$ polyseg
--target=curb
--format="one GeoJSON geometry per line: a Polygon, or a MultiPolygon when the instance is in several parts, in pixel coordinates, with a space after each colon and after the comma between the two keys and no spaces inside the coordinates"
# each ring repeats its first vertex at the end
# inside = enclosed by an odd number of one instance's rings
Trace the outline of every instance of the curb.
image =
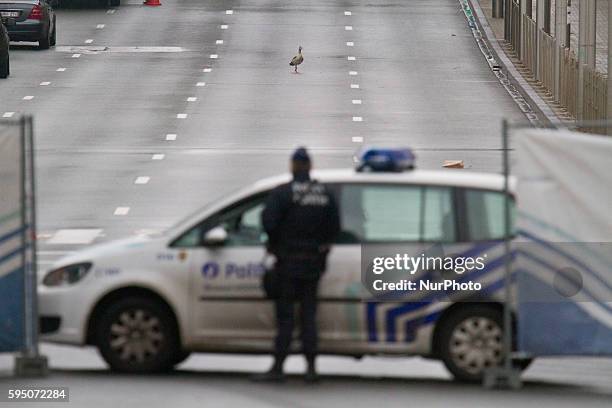
{"type": "Polygon", "coordinates": [[[530,122],[536,127],[563,126],[562,122],[548,105],[527,82],[518,71],[499,44],[477,0],[459,0],[473,35],[488,63],[491,69],[530,122]]]}

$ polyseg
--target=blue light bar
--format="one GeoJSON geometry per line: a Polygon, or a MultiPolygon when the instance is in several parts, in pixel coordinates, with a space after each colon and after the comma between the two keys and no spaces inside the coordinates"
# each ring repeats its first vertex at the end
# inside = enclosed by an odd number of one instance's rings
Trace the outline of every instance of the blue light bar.
{"type": "Polygon", "coordinates": [[[414,169],[416,156],[409,148],[365,148],[360,153],[357,171],[362,172],[366,171],[381,172],[399,172],[414,169]]]}

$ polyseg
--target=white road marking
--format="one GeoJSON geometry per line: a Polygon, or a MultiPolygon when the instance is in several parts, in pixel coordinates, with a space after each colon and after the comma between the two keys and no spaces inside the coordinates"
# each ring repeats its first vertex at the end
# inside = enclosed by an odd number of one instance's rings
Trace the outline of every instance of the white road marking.
{"type": "Polygon", "coordinates": [[[351,16],[352,14],[352,12],[350,11],[344,11],[344,15],[347,16],[351,16]]]}
{"type": "MultiPolygon", "coordinates": [[[[37,255],[42,256],[52,256],[65,255],[73,253],[75,251],[69,251],[49,250],[44,250],[40,251],[37,251],[37,255]]],[[[49,238],[54,235],[52,234],[46,234],[46,236],[41,237],[43,238],[49,238]]],[[[41,235],[40,233],[36,236],[41,235]]]]}
{"type": "Polygon", "coordinates": [[[186,119],[188,116],[188,114],[184,113],[180,113],[176,115],[177,119],[186,119]]]}
{"type": "Polygon", "coordinates": [[[15,112],[5,112],[2,117],[5,118],[10,118],[14,116],[15,112]]]}
{"type": "Polygon", "coordinates": [[[196,97],[188,97],[187,100],[187,102],[196,102],[198,98],[196,97]]]}
{"type": "Polygon", "coordinates": [[[225,24],[224,24],[219,27],[223,30],[229,29],[228,28],[229,26],[225,24]]]}
{"type": "Polygon", "coordinates": [[[73,54],[72,57],[73,58],[80,58],[81,56],[81,54],[75,53],[77,54],[73,54]]]}
{"type": "Polygon", "coordinates": [[[85,44],[91,44],[95,41],[92,39],[87,39],[86,41],[85,39],[85,44]]]}
{"type": "Polygon", "coordinates": [[[48,244],[90,244],[102,233],[103,229],[61,229],[56,232],[50,239],[45,242],[48,244]]]}
{"type": "Polygon", "coordinates": [[[34,96],[30,95],[26,96],[25,97],[24,95],[23,100],[30,100],[34,99],[34,96]]]}
{"type": "Polygon", "coordinates": [[[116,11],[116,9],[110,9],[105,13],[110,14],[114,14],[116,11]]]}
{"type": "Polygon", "coordinates": [[[354,42],[346,42],[346,46],[351,47],[355,46],[354,45],[354,42]]]}
{"type": "Polygon", "coordinates": [[[219,45],[223,44],[225,42],[222,40],[216,40],[216,44],[219,45]]]}
{"type": "Polygon", "coordinates": [[[204,68],[203,71],[204,73],[208,73],[212,72],[212,68],[204,68]]]}
{"type": "Polygon", "coordinates": [[[65,72],[66,70],[66,68],[65,68],[61,67],[63,68],[59,68],[55,71],[60,72],[65,72]]]}
{"type": "Polygon", "coordinates": [[[41,81],[40,86],[47,86],[51,84],[51,82],[47,81],[43,82],[42,83],[41,81]]]}
{"type": "Polygon", "coordinates": [[[355,136],[351,138],[352,142],[357,143],[363,143],[364,138],[361,136],[355,136]]]}
{"type": "Polygon", "coordinates": [[[198,87],[203,87],[207,84],[204,82],[197,82],[196,85],[198,87]]]}
{"type": "Polygon", "coordinates": [[[124,216],[128,214],[130,210],[130,207],[117,207],[114,212],[114,215],[119,216],[124,216]]]}
{"type": "Polygon", "coordinates": [[[177,134],[167,134],[166,136],[166,140],[169,141],[175,141],[177,138],[177,134]]]}
{"type": "Polygon", "coordinates": [[[353,89],[359,89],[360,87],[360,85],[358,84],[350,84],[350,88],[353,89]]]}
{"type": "Polygon", "coordinates": [[[96,29],[103,29],[105,28],[105,24],[98,24],[96,27],[96,29]]]}
{"type": "Polygon", "coordinates": [[[152,160],[163,160],[165,157],[165,155],[163,154],[153,154],[152,156],[152,160]]]}
{"type": "Polygon", "coordinates": [[[345,30],[348,31],[352,31],[353,29],[353,27],[349,25],[347,25],[346,27],[345,25],[345,30]]]}
{"type": "Polygon", "coordinates": [[[349,75],[351,76],[355,76],[359,74],[358,73],[357,71],[349,71],[349,75]]]}
{"type": "Polygon", "coordinates": [[[353,122],[362,122],[363,120],[363,118],[359,116],[353,116],[352,119],[353,122]]]}
{"type": "Polygon", "coordinates": [[[228,15],[232,15],[234,13],[233,10],[226,10],[225,14],[228,15]]]}
{"type": "Polygon", "coordinates": [[[105,46],[85,45],[87,46],[57,46],[55,49],[56,52],[78,53],[87,54],[112,53],[177,53],[189,51],[183,47],[169,46],[105,46]]]}
{"type": "Polygon", "coordinates": [[[354,56],[349,56],[347,57],[348,61],[355,61],[356,59],[356,57],[354,56]]]}
{"type": "Polygon", "coordinates": [[[353,101],[352,99],[352,104],[360,104],[358,105],[362,104],[362,100],[358,99],[354,99],[353,101]]]}
{"type": "Polygon", "coordinates": [[[150,177],[146,176],[139,176],[135,179],[134,184],[146,184],[150,181],[150,177]]]}
{"type": "Polygon", "coordinates": [[[218,55],[216,54],[211,54],[210,57],[212,59],[217,59],[218,57],[218,55]]]}

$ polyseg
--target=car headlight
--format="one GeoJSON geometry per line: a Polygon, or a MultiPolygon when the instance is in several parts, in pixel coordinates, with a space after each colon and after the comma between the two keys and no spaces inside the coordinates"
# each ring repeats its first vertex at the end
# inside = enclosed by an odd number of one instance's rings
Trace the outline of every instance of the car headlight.
{"type": "Polygon", "coordinates": [[[70,285],[76,283],[84,277],[92,267],[92,263],[86,262],[85,263],[81,263],[69,265],[53,270],[47,273],[43,280],[43,285],[51,287],[70,285]]]}

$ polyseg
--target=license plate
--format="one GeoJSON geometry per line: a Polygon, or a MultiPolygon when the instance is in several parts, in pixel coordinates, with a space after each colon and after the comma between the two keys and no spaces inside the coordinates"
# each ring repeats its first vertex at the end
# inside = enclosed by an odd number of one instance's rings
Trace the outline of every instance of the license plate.
{"type": "Polygon", "coordinates": [[[0,14],[1,17],[8,18],[16,18],[20,16],[20,12],[18,11],[1,11],[0,14]]]}

